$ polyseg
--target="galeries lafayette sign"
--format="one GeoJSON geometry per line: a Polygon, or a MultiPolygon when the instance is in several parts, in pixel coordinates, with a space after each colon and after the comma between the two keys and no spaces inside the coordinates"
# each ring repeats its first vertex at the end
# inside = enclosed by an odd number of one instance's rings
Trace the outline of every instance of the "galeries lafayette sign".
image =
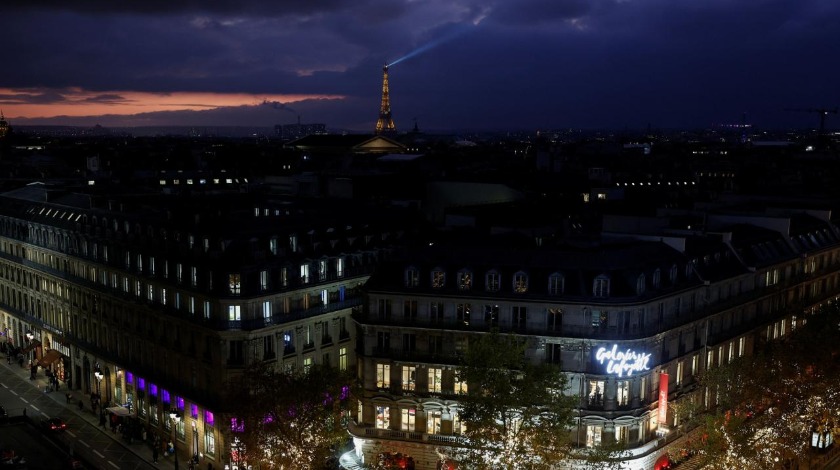
{"type": "Polygon", "coordinates": [[[612,348],[600,347],[596,352],[595,358],[601,365],[606,364],[606,374],[614,374],[620,377],[631,376],[635,373],[646,371],[650,369],[649,365],[651,353],[639,353],[629,348],[621,350],[614,344],[612,348]]]}

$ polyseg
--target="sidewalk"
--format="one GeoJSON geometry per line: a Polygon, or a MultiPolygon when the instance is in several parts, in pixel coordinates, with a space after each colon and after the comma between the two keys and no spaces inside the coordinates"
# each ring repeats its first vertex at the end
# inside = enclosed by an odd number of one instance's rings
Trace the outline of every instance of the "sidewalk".
{"type": "MultiPolygon", "coordinates": [[[[14,361],[10,364],[6,362],[5,353],[0,358],[0,362],[3,367],[31,384],[35,388],[54,401],[64,406],[69,412],[74,413],[127,450],[148,463],[150,468],[172,468],[176,465],[172,456],[165,457],[160,453],[157,464],[153,463],[152,448],[148,442],[134,441],[130,445],[123,439],[120,434],[111,432],[110,428],[107,422],[105,427],[100,425],[99,409],[94,413],[91,408],[90,394],[84,393],[80,390],[69,390],[65,383],[61,383],[58,391],[45,391],[50,384],[43,370],[40,366],[35,380],[30,380],[30,371],[28,366],[21,367],[14,361]],[[84,405],[82,411],[78,407],[79,401],[84,405]],[[71,395],[68,403],[67,393],[71,395]]],[[[182,455],[177,461],[178,469],[188,469],[188,463],[182,455]]]]}

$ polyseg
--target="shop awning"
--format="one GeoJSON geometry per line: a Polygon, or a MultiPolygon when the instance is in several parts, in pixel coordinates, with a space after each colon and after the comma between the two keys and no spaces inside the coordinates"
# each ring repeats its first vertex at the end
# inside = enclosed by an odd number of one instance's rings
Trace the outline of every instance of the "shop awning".
{"type": "Polygon", "coordinates": [[[50,349],[52,350],[47,351],[42,358],[38,361],[38,365],[42,367],[46,367],[61,358],[62,354],[54,349],[50,349]]]}
{"type": "Polygon", "coordinates": [[[115,407],[110,407],[106,408],[107,411],[114,414],[118,416],[127,416],[131,415],[131,414],[127,408],[120,406],[113,406],[115,407]]]}
{"type": "Polygon", "coordinates": [[[21,354],[25,354],[31,351],[35,348],[41,346],[41,342],[38,340],[32,340],[27,346],[22,349],[21,354]]]}

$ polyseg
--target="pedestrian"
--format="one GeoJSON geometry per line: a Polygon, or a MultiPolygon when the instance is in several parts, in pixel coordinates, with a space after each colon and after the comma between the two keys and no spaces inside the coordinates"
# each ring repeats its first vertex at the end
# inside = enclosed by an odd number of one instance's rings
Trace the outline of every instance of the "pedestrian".
{"type": "Polygon", "coordinates": [[[158,462],[158,449],[157,447],[153,447],[153,463],[157,464],[158,462]]]}

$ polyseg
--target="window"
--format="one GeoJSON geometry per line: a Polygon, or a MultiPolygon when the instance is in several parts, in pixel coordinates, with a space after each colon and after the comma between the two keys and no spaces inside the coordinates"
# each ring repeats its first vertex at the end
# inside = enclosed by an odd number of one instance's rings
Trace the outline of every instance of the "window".
{"type": "Polygon", "coordinates": [[[776,285],[779,281],[779,269],[773,269],[765,272],[765,286],[771,286],[776,285]]]}
{"type": "Polygon", "coordinates": [[[300,265],[300,279],[301,283],[306,284],[309,282],[309,265],[306,263],[304,263],[300,265]]]}
{"type": "Polygon", "coordinates": [[[496,271],[491,271],[486,274],[486,280],[485,278],[486,286],[486,290],[492,292],[497,292],[500,288],[500,274],[496,271]]]}
{"type": "Polygon", "coordinates": [[[412,333],[403,333],[403,340],[402,344],[403,348],[403,352],[412,352],[416,350],[416,334],[412,333]]]}
{"type": "Polygon", "coordinates": [[[268,271],[264,270],[261,270],[259,275],[260,281],[260,288],[263,292],[264,291],[268,289],[268,271]]]}
{"type": "Polygon", "coordinates": [[[417,300],[405,300],[404,303],[403,314],[404,312],[404,319],[410,321],[415,321],[417,317],[417,300]]]}
{"type": "Polygon", "coordinates": [[[390,378],[391,368],[390,364],[376,364],[376,387],[382,389],[390,387],[390,378]]]}
{"type": "Polygon", "coordinates": [[[549,295],[562,295],[564,292],[564,283],[565,279],[562,275],[558,273],[554,273],[549,277],[548,290],[549,295]]]}
{"type": "Polygon", "coordinates": [[[610,285],[609,278],[604,275],[599,275],[594,279],[593,286],[593,296],[602,298],[609,296],[610,285]]]}
{"type": "Polygon", "coordinates": [[[430,410],[426,412],[427,419],[427,423],[426,432],[429,434],[439,434],[441,431],[442,413],[438,410],[430,410]]]}
{"type": "Polygon", "coordinates": [[[660,287],[661,279],[661,272],[658,268],[654,270],[652,280],[652,284],[654,288],[658,288],[660,287]]]}
{"type": "Polygon", "coordinates": [[[272,312],[272,306],[270,301],[264,301],[262,305],[262,309],[263,319],[267,322],[271,320],[272,312]]]}
{"type": "Polygon", "coordinates": [[[444,316],[444,303],[440,302],[430,302],[430,321],[436,323],[443,322],[444,316]]]}
{"type": "Polygon", "coordinates": [[[377,332],[377,349],[381,352],[386,352],[390,350],[390,332],[385,332],[379,331],[381,332],[377,332]]]}
{"type": "Polygon", "coordinates": [[[683,361],[678,361],[677,364],[676,374],[675,381],[676,385],[681,385],[683,381],[684,367],[684,365],[683,361]]]}
{"type": "Polygon", "coordinates": [[[644,376],[640,378],[639,398],[643,404],[646,400],[647,396],[647,389],[648,377],[644,376]]]}
{"type": "Polygon", "coordinates": [[[641,295],[645,293],[646,287],[646,279],[644,274],[640,274],[637,278],[636,283],[636,293],[637,295],[641,295]]]}
{"type": "Polygon", "coordinates": [[[291,252],[297,252],[298,250],[297,236],[293,234],[289,236],[289,245],[291,252]]]}
{"type": "Polygon", "coordinates": [[[460,374],[456,372],[454,379],[454,388],[453,392],[456,394],[468,394],[468,388],[467,383],[464,378],[460,376],[460,374]]]}
{"type": "Polygon", "coordinates": [[[590,405],[599,406],[603,405],[604,384],[606,383],[602,380],[590,380],[589,383],[588,396],[588,400],[590,405]]]}
{"type": "Polygon", "coordinates": [[[677,280],[678,270],[677,266],[675,263],[670,269],[669,275],[669,279],[672,284],[675,284],[677,280]]]}
{"type": "Polygon", "coordinates": [[[484,311],[485,323],[488,326],[498,326],[499,306],[497,305],[485,305],[484,311]]]}
{"type": "Polygon", "coordinates": [[[549,308],[547,312],[547,327],[549,331],[560,331],[562,328],[562,322],[563,310],[559,308],[549,308]]]}
{"type": "Polygon", "coordinates": [[[626,380],[620,380],[616,382],[616,398],[618,406],[626,406],[630,404],[630,381],[626,380]]]}
{"type": "Polygon", "coordinates": [[[418,287],[419,283],[419,272],[416,268],[410,267],[405,270],[405,285],[408,287],[418,287]]]}
{"type": "Polygon", "coordinates": [[[513,277],[513,291],[516,293],[526,293],[528,289],[528,276],[523,272],[517,272],[513,277]]]}
{"type": "Polygon", "coordinates": [[[269,239],[269,247],[270,251],[273,255],[277,255],[278,251],[278,246],[277,239],[276,237],[269,239]]]}
{"type": "Polygon", "coordinates": [[[415,391],[416,371],[416,366],[402,366],[402,386],[403,390],[408,391],[415,391]]]}
{"type": "Polygon", "coordinates": [[[391,319],[391,299],[378,299],[378,311],[380,319],[391,319]]]}
{"type": "Polygon", "coordinates": [[[471,304],[466,303],[462,304],[457,304],[456,311],[456,317],[458,324],[466,326],[470,325],[471,304]]]}
{"type": "Polygon", "coordinates": [[[527,308],[523,306],[513,306],[512,311],[514,327],[518,329],[525,329],[527,324],[527,308]]]}
{"type": "Polygon", "coordinates": [[[343,347],[339,349],[339,370],[342,371],[346,371],[348,366],[348,362],[347,349],[346,347],[343,347]]]}
{"type": "Polygon", "coordinates": [[[176,274],[177,282],[179,282],[179,283],[183,281],[183,266],[181,263],[177,263],[176,266],[176,274]]]}
{"type": "Polygon", "coordinates": [[[318,265],[318,271],[319,281],[324,281],[327,279],[328,269],[328,263],[326,259],[320,259],[318,265]]]}
{"type": "Polygon", "coordinates": [[[415,429],[415,425],[416,411],[413,407],[408,409],[401,409],[401,430],[413,432],[415,429]]]}
{"type": "Polygon", "coordinates": [[[311,368],[313,364],[313,359],[310,357],[306,357],[303,361],[303,369],[304,373],[308,373],[311,368]]]}
{"type": "Polygon", "coordinates": [[[439,355],[443,353],[443,337],[438,335],[429,336],[428,341],[428,346],[429,354],[433,356],[439,355]]]}
{"type": "Polygon", "coordinates": [[[443,370],[440,368],[428,368],[428,391],[431,393],[441,393],[441,389],[442,377],[443,370]]]}
{"type": "Polygon", "coordinates": [[[229,313],[229,320],[232,321],[240,321],[241,319],[241,306],[239,305],[231,305],[228,307],[229,313]]]}
{"type": "Polygon", "coordinates": [[[197,267],[191,267],[191,284],[193,287],[197,286],[198,282],[197,267]]]}
{"type": "Polygon", "coordinates": [[[375,425],[377,429],[390,429],[390,420],[389,415],[390,411],[390,407],[386,406],[376,406],[376,421],[375,425]]]}
{"type": "Polygon", "coordinates": [[[210,301],[204,301],[203,308],[204,318],[206,319],[210,319],[211,315],[211,306],[210,301]]]}
{"type": "Polygon", "coordinates": [[[229,274],[229,293],[233,295],[239,295],[241,292],[241,277],[239,273],[229,274]]]}
{"type": "Polygon", "coordinates": [[[441,270],[441,268],[437,268],[431,272],[431,284],[432,288],[443,288],[445,284],[445,271],[441,270]]]}
{"type": "Polygon", "coordinates": [[[452,415],[453,423],[453,434],[457,435],[462,434],[466,432],[466,425],[462,421],[459,416],[457,410],[455,410],[452,415]]]}
{"type": "Polygon", "coordinates": [[[339,278],[343,278],[345,273],[344,274],[345,268],[345,262],[344,257],[338,257],[336,260],[336,276],[339,278]]]}
{"type": "Polygon", "coordinates": [[[472,285],[472,273],[469,271],[463,270],[458,272],[458,288],[461,290],[467,290],[471,289],[472,285]]]}

